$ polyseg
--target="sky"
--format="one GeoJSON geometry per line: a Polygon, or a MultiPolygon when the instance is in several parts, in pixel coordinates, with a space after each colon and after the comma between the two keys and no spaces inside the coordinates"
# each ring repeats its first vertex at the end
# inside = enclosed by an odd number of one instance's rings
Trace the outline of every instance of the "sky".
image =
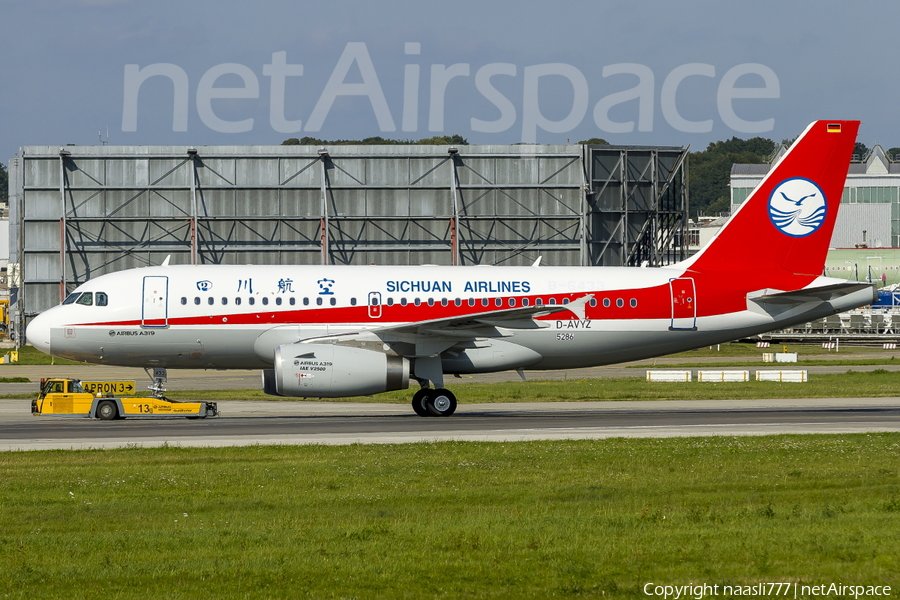
{"type": "Polygon", "coordinates": [[[0,162],[5,163],[27,145],[269,145],[291,138],[358,139],[374,136],[411,140],[459,133],[472,144],[573,143],[599,136],[615,144],[691,146],[696,151],[717,140],[760,136],[779,141],[796,137],[815,119],[860,119],[860,142],[900,147],[898,63],[893,56],[900,4],[892,1],[671,1],[533,0],[378,1],[194,0],[0,0],[3,92],[0,96],[0,162]]]}

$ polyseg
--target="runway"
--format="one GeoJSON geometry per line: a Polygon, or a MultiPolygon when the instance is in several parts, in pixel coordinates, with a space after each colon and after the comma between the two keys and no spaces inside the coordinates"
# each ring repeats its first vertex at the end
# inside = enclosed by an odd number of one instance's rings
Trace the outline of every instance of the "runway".
{"type": "MultiPolygon", "coordinates": [[[[66,376],[89,380],[135,380],[140,388],[150,382],[143,370],[95,365],[49,366],[6,365],[1,375],[29,377],[31,383],[0,383],[0,393],[21,395],[21,400],[0,400],[0,450],[109,448],[164,445],[220,447],[259,444],[313,444],[402,443],[451,440],[506,441],[624,437],[662,437],[720,435],[759,435],[781,433],[835,433],[900,431],[900,397],[888,398],[577,402],[469,404],[462,400],[455,415],[446,419],[416,417],[408,404],[387,404],[332,402],[218,400],[221,416],[202,420],[172,419],[131,419],[111,422],[63,417],[35,417],[30,414],[30,400],[37,392],[39,377],[66,376]]],[[[224,389],[223,398],[240,398],[240,390],[260,387],[259,371],[207,371],[169,370],[168,388],[177,396],[177,389],[224,389]]],[[[529,380],[623,377],[644,377],[644,369],[616,365],[592,368],[528,373],[529,380]]],[[[471,381],[492,382],[518,380],[516,372],[503,372],[450,380],[451,387],[471,381]]],[[[812,372],[844,372],[848,366],[803,367],[812,372]]],[[[634,364],[663,367],[679,359],[668,357],[634,364]]],[[[710,364],[729,359],[705,358],[710,364]]],[[[854,367],[860,371],[886,367],[854,367]]]]}
{"type": "Polygon", "coordinates": [[[169,446],[200,447],[244,446],[258,444],[315,444],[402,443],[455,440],[478,441],[518,441],[544,439],[595,439],[613,437],[671,437],[721,435],[759,435],[789,433],[846,433],[900,431],[900,398],[581,402],[461,404],[456,414],[448,418],[424,418],[415,416],[407,405],[311,402],[219,401],[221,416],[202,420],[172,419],[132,419],[109,422],[87,419],[30,415],[29,400],[0,400],[0,450],[72,449],[169,446]]]}

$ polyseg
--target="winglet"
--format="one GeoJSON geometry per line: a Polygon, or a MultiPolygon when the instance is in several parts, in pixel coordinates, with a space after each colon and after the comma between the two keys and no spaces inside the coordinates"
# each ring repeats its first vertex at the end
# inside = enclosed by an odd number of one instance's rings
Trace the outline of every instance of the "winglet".
{"type": "Polygon", "coordinates": [[[167,255],[167,256],[161,264],[161,266],[165,267],[169,265],[169,260],[170,262],[171,255],[167,255]]]}
{"type": "Polygon", "coordinates": [[[538,257],[534,263],[533,262],[532,267],[539,267],[541,262],[542,256],[538,256],[538,257]]]}

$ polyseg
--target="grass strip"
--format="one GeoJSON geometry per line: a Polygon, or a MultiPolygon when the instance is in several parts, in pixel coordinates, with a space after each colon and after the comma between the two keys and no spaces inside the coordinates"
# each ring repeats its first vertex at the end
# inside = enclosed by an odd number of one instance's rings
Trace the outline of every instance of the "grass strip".
{"type": "MultiPolygon", "coordinates": [[[[86,363],[54,357],[44,353],[29,345],[25,345],[18,348],[18,361],[15,363],[7,363],[10,365],[78,365],[86,363]]],[[[0,364],[0,373],[2,370],[5,364],[0,364]]]]}
{"type": "Polygon", "coordinates": [[[657,365],[642,364],[638,365],[627,365],[626,368],[635,369],[675,369],[696,368],[714,370],[720,367],[745,367],[779,369],[801,369],[808,366],[883,366],[900,365],[900,359],[895,358],[879,359],[866,359],[862,358],[826,360],[820,359],[804,359],[794,363],[784,363],[764,362],[753,357],[753,359],[717,362],[691,362],[657,365]]]}
{"type": "MultiPolygon", "coordinates": [[[[812,374],[807,383],[788,383],[772,382],[714,383],[705,382],[675,383],[651,382],[638,378],[561,380],[491,383],[465,383],[465,379],[447,381],[447,387],[454,391],[462,403],[476,403],[638,400],[687,400],[803,398],[858,397],[892,397],[900,395],[900,372],[878,369],[871,371],[849,371],[841,374],[812,374]]],[[[171,398],[181,400],[258,400],[291,402],[299,399],[268,396],[259,389],[185,390],[170,389],[167,393],[171,398]]],[[[411,399],[411,390],[401,390],[367,397],[307,399],[311,401],[334,402],[390,403],[407,404],[411,399]]],[[[5,399],[21,399],[22,395],[1,395],[5,399]]],[[[144,390],[138,396],[148,394],[144,390]]]]}
{"type": "MultiPolygon", "coordinates": [[[[836,351],[821,348],[821,345],[808,345],[794,344],[786,345],[776,344],[766,349],[757,348],[754,343],[734,342],[705,347],[672,355],[684,357],[687,362],[692,358],[719,357],[741,357],[747,360],[761,360],[761,352],[796,352],[804,356],[836,356],[836,351]]],[[[85,363],[52,357],[39,351],[33,347],[25,345],[19,348],[18,362],[10,364],[29,365],[76,365],[85,363]]],[[[885,354],[884,349],[873,346],[843,346],[841,353],[864,354],[885,354]]],[[[4,365],[0,364],[0,372],[4,365]]],[[[895,360],[893,357],[885,360],[895,360]]],[[[900,364],[900,358],[896,361],[900,364]]]]}
{"type": "Polygon", "coordinates": [[[5,598],[452,598],[643,597],[643,584],[715,583],[747,586],[763,581],[900,585],[900,433],[873,434],[479,443],[457,442],[423,444],[192,449],[178,448],[0,453],[0,593],[5,598]]]}

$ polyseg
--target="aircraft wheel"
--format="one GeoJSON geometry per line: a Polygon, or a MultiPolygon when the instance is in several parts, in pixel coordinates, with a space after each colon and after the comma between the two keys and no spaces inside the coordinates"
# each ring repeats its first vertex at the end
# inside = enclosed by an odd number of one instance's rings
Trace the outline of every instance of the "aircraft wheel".
{"type": "Polygon", "coordinates": [[[111,401],[104,401],[99,403],[97,410],[97,416],[102,420],[113,420],[117,418],[118,414],[118,410],[116,404],[111,401]]]}
{"type": "Polygon", "coordinates": [[[430,394],[425,402],[425,405],[432,416],[440,416],[447,417],[453,414],[457,407],[457,402],[456,398],[449,390],[443,389],[437,389],[430,394]]]}
{"type": "Polygon", "coordinates": [[[426,406],[426,401],[429,395],[433,390],[426,388],[422,388],[414,394],[412,401],[412,408],[418,416],[424,417],[431,416],[431,414],[426,406]]]}

